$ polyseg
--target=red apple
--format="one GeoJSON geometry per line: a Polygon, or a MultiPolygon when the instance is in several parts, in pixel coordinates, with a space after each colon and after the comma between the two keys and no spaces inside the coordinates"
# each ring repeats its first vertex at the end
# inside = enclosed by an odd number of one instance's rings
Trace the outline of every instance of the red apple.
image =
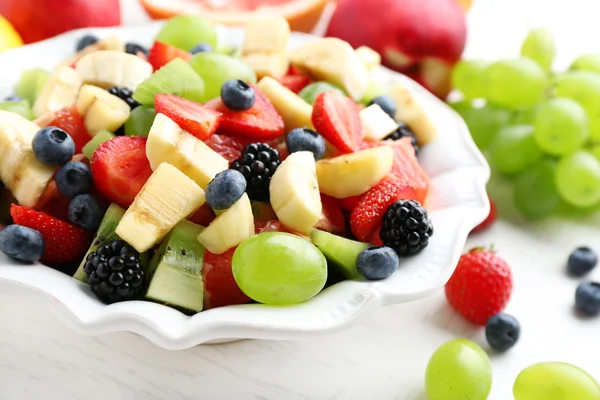
{"type": "Polygon", "coordinates": [[[120,11],[119,0],[0,0],[0,14],[10,21],[22,37],[25,43],[30,43],[49,38],[70,30],[87,27],[95,27],[114,26],[120,24],[120,11]]]}
{"type": "Polygon", "coordinates": [[[410,76],[439,97],[445,98],[450,90],[450,74],[452,67],[460,58],[466,42],[466,21],[465,12],[456,0],[339,0],[325,36],[334,36],[349,42],[354,48],[365,45],[382,54],[382,61],[385,66],[410,76]]]}

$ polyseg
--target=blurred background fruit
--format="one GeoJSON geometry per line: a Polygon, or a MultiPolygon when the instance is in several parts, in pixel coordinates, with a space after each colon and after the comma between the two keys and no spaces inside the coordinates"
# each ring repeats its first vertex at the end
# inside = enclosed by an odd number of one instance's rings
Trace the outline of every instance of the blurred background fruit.
{"type": "Polygon", "coordinates": [[[19,34],[15,31],[14,27],[4,18],[0,14],[0,53],[7,50],[23,45],[23,41],[19,34]]]}
{"type": "Polygon", "coordinates": [[[118,26],[121,22],[119,0],[0,0],[0,15],[4,16],[14,27],[26,44],[49,38],[70,30],[86,27],[118,26]]]}

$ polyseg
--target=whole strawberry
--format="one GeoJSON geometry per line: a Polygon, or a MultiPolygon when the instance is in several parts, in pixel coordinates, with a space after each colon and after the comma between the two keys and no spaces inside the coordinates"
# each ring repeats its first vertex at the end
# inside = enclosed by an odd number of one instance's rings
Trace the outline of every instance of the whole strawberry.
{"type": "Polygon", "coordinates": [[[513,286],[512,275],[509,265],[505,261],[492,251],[476,248],[462,255],[454,273],[445,287],[446,297],[453,308],[468,320],[483,327],[490,317],[502,311],[505,307],[509,300],[513,286]]]}

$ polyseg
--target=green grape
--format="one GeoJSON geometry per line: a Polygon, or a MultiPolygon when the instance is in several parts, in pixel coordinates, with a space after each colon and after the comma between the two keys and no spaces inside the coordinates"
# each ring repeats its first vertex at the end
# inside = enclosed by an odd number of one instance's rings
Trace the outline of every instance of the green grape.
{"type": "Polygon", "coordinates": [[[600,75],[587,71],[570,71],[558,77],[555,91],[556,97],[564,97],[569,98],[579,103],[585,110],[588,116],[588,124],[591,139],[595,141],[600,141],[600,75]]]}
{"type": "Polygon", "coordinates": [[[541,219],[549,216],[555,212],[560,203],[560,198],[557,191],[555,179],[556,162],[550,159],[545,159],[522,174],[518,176],[515,183],[514,200],[516,207],[525,217],[532,219],[541,219]]]}
{"type": "Polygon", "coordinates": [[[595,144],[591,146],[590,150],[591,154],[593,154],[599,161],[600,159],[600,144],[595,144]]]}
{"type": "Polygon", "coordinates": [[[33,106],[42,89],[51,76],[49,72],[41,68],[35,68],[23,71],[15,87],[15,94],[23,99],[28,101],[31,106],[33,106]]]}
{"type": "Polygon", "coordinates": [[[516,125],[533,125],[535,120],[535,116],[537,112],[537,107],[534,108],[522,109],[514,112],[511,120],[511,124],[516,125]]]}
{"type": "Polygon", "coordinates": [[[492,384],[492,371],[491,364],[486,353],[475,343],[469,340],[460,338],[446,342],[435,351],[428,363],[425,378],[425,387],[429,400],[487,400],[492,384]]]}
{"type": "Polygon", "coordinates": [[[543,69],[548,71],[551,70],[552,63],[556,55],[555,41],[551,31],[545,28],[541,28],[530,31],[523,43],[521,49],[521,55],[529,58],[538,63],[543,69]]]}
{"type": "MultiPolygon", "coordinates": [[[[360,101],[360,103],[367,105],[375,98],[385,94],[385,89],[380,85],[375,82],[376,81],[371,80],[363,96],[360,101]]],[[[340,89],[339,89],[342,93],[344,92],[340,89]]]]}
{"type": "Polygon", "coordinates": [[[317,96],[321,93],[330,90],[336,91],[341,94],[346,95],[343,90],[339,87],[333,84],[326,82],[322,81],[318,81],[308,85],[299,92],[298,95],[309,104],[314,105],[317,96]]]}
{"type": "Polygon", "coordinates": [[[26,100],[22,100],[20,101],[0,101],[0,110],[12,112],[20,115],[25,118],[29,120],[33,120],[33,113],[28,101],[26,100]]]}
{"type": "Polygon", "coordinates": [[[491,163],[501,173],[509,175],[521,172],[542,159],[543,153],[536,143],[534,138],[533,127],[526,125],[519,125],[515,126],[509,126],[501,129],[494,139],[490,147],[491,155],[491,163]]]}
{"type": "Polygon", "coordinates": [[[555,175],[555,180],[559,195],[568,203],[577,207],[589,207],[594,205],[600,201],[600,161],[587,151],[580,150],[560,160],[557,167],[555,175]]]}
{"type": "Polygon", "coordinates": [[[221,86],[227,81],[233,79],[240,79],[250,83],[256,83],[256,76],[254,71],[246,64],[240,60],[223,54],[205,52],[194,55],[189,62],[198,75],[204,79],[204,95],[200,102],[205,102],[209,100],[220,96],[221,86]]]}
{"type": "Polygon", "coordinates": [[[290,305],[303,302],[311,298],[320,292],[324,286],[327,279],[327,263],[325,257],[311,242],[293,234],[276,232],[266,232],[252,236],[241,243],[235,251],[232,261],[233,275],[240,289],[249,297],[258,302],[273,305],[290,305]]]}
{"type": "Polygon", "coordinates": [[[190,50],[199,43],[209,43],[213,48],[217,48],[218,37],[217,32],[213,24],[208,20],[200,16],[194,15],[179,15],[168,20],[155,38],[155,40],[175,46],[186,51],[190,50]]]}
{"type": "Polygon", "coordinates": [[[470,102],[462,102],[451,103],[451,106],[462,116],[470,131],[473,139],[477,146],[482,150],[487,150],[492,142],[498,131],[504,126],[510,123],[513,117],[512,112],[492,105],[488,105],[478,108],[473,107],[470,102]]]}
{"type": "Polygon", "coordinates": [[[575,366],[566,363],[554,362],[545,362],[532,365],[522,371],[517,377],[513,386],[513,393],[515,400],[600,400],[600,388],[597,382],[585,371],[575,366]]]}
{"type": "Polygon", "coordinates": [[[153,124],[156,113],[154,108],[150,106],[139,106],[132,110],[128,119],[125,123],[124,130],[125,128],[125,134],[129,136],[138,136],[147,137],[153,124]]]}
{"type": "Polygon", "coordinates": [[[111,132],[106,130],[102,130],[95,135],[82,149],[83,154],[91,161],[93,155],[95,151],[101,144],[110,140],[116,136],[111,132]]]}
{"type": "Polygon", "coordinates": [[[464,60],[457,63],[452,70],[451,80],[452,86],[461,92],[466,99],[484,98],[486,93],[486,71],[489,64],[488,62],[480,60],[464,60]]]}
{"type": "Polygon", "coordinates": [[[548,85],[548,75],[537,63],[530,59],[525,57],[498,61],[490,65],[486,71],[486,80],[487,84],[486,93],[486,99],[500,106],[512,109],[530,108],[534,106],[542,100],[548,85]]]}
{"type": "Polygon", "coordinates": [[[600,54],[585,54],[576,58],[573,62],[570,67],[571,70],[578,70],[587,71],[595,73],[600,74],[600,54]]]}
{"type": "Polygon", "coordinates": [[[573,100],[566,98],[554,98],[540,105],[537,110],[534,122],[535,132],[534,136],[537,143],[545,152],[554,155],[566,155],[571,153],[582,147],[589,135],[587,116],[583,107],[573,100]]]}

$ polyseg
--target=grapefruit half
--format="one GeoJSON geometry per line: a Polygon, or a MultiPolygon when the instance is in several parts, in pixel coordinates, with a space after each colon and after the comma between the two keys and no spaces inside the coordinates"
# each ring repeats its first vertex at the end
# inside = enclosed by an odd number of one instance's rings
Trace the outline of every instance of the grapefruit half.
{"type": "Polygon", "coordinates": [[[201,14],[214,22],[229,25],[245,25],[252,17],[270,15],[280,15],[287,19],[292,31],[310,32],[317,24],[329,0],[140,0],[143,6],[153,19],[165,19],[181,14],[201,14]]]}

